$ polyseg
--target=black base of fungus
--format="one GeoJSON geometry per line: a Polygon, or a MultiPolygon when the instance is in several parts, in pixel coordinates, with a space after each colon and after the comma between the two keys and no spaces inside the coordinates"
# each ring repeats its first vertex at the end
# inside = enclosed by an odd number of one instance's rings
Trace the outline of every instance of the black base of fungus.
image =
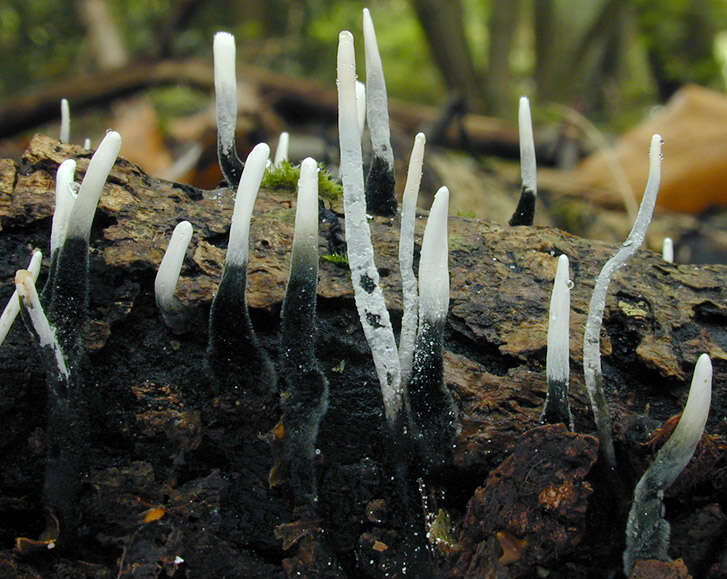
{"type": "Polygon", "coordinates": [[[88,243],[84,238],[68,237],[59,251],[48,298],[49,302],[45,307],[49,321],[57,329],[57,337],[72,375],[83,354],[83,342],[82,338],[88,316],[89,290],[88,272],[89,267],[88,243]]]}
{"type": "Polygon", "coordinates": [[[533,225],[535,209],[535,202],[536,198],[535,193],[531,190],[523,187],[521,191],[521,195],[516,209],[509,222],[509,226],[529,226],[533,225]]]}
{"type": "Polygon", "coordinates": [[[568,396],[568,383],[557,380],[548,380],[548,393],[544,409],[540,419],[542,423],[551,424],[557,424],[562,423],[571,431],[573,431],[573,420],[569,405],[568,396]]]}
{"type": "Polygon", "coordinates": [[[390,167],[386,160],[378,156],[374,156],[370,170],[367,178],[365,191],[367,212],[370,214],[388,217],[392,217],[396,215],[397,211],[397,203],[394,190],[395,186],[395,181],[392,167],[390,167]]]}
{"type": "Polygon", "coordinates": [[[247,271],[247,264],[240,266],[226,266],[216,295],[211,306],[208,355],[209,366],[217,389],[221,391],[248,390],[264,395],[269,395],[276,391],[277,379],[272,363],[256,337],[249,315],[245,298],[247,271]]]}
{"type": "Polygon", "coordinates": [[[218,159],[221,171],[226,182],[229,188],[236,190],[239,184],[244,167],[244,163],[239,157],[234,146],[229,151],[225,151],[218,141],[218,159]]]}
{"type": "Polygon", "coordinates": [[[443,358],[442,335],[444,322],[432,322],[423,320],[416,342],[413,366],[407,390],[411,430],[416,450],[425,472],[445,465],[451,458],[453,441],[457,432],[457,411],[452,397],[443,380],[443,358]]]}

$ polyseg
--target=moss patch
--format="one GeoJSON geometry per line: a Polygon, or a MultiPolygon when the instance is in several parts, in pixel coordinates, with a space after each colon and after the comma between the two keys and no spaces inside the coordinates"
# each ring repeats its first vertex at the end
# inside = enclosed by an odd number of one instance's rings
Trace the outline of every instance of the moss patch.
{"type": "MultiPolygon", "coordinates": [[[[279,166],[271,166],[266,172],[263,178],[261,186],[265,188],[276,190],[281,190],[296,191],[300,173],[300,165],[294,165],[287,161],[283,161],[279,166]]],[[[319,164],[319,197],[331,203],[341,198],[343,194],[342,185],[331,176],[323,165],[319,164]]]]}

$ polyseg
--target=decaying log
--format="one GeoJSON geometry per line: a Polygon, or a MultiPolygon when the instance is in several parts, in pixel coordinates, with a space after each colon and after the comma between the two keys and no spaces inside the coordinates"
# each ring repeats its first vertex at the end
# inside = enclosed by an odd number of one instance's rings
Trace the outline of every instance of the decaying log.
{"type": "MultiPolygon", "coordinates": [[[[253,401],[208,394],[203,376],[208,310],[221,275],[233,201],[230,190],[204,191],[150,178],[134,165],[120,159],[114,168],[99,205],[92,240],[92,321],[86,336],[89,353],[88,382],[104,396],[103,434],[88,445],[99,466],[91,477],[93,488],[82,502],[88,526],[101,533],[97,538],[110,552],[121,542],[126,556],[119,569],[127,573],[135,560],[174,566],[173,550],[184,550],[189,569],[205,569],[215,557],[233,561],[219,573],[236,574],[255,567],[278,573],[269,554],[280,548],[272,529],[294,519],[267,491],[264,433],[273,428],[280,411],[253,401]],[[192,222],[195,232],[178,287],[178,297],[194,312],[187,333],[177,337],[166,330],[154,305],[153,278],[173,228],[182,218],[192,222]],[[240,486],[257,493],[254,498],[224,490],[240,486]],[[250,468],[240,456],[254,456],[263,464],[250,468]],[[142,543],[156,546],[142,555],[142,543]]],[[[451,302],[445,338],[445,377],[459,408],[462,431],[456,443],[454,464],[433,484],[449,494],[445,506],[460,523],[476,487],[520,445],[521,436],[538,425],[545,397],[545,356],[548,304],[558,254],[569,255],[573,283],[571,325],[571,399],[577,433],[594,433],[582,376],[582,340],[587,308],[596,275],[616,248],[543,227],[511,227],[453,216],[449,222],[451,302]]],[[[602,342],[605,383],[614,417],[618,455],[627,481],[635,479],[648,462],[650,450],[640,445],[651,430],[682,409],[694,363],[700,353],[709,352],[714,364],[714,390],[708,430],[722,450],[727,436],[727,266],[670,265],[651,251],[642,251],[614,277],[608,297],[602,342]]],[[[372,513],[387,433],[373,366],[355,311],[347,267],[320,260],[318,356],[331,384],[330,408],[320,428],[321,509],[343,573],[354,559],[353,552],[382,556],[387,536],[372,513]]],[[[48,246],[56,167],[66,158],[75,157],[82,175],[90,154],[80,148],[37,136],[20,163],[0,160],[0,300],[7,301],[15,269],[25,267],[31,248],[48,246]]],[[[20,320],[0,350],[0,375],[2,384],[0,457],[15,468],[0,470],[0,495],[11,497],[39,482],[43,452],[43,378],[20,320]]],[[[292,191],[261,191],[254,211],[247,297],[258,333],[273,357],[277,357],[279,312],[287,277],[295,211],[292,191]]],[[[374,218],[371,222],[378,269],[395,327],[402,315],[397,219],[374,218]]],[[[467,536],[469,527],[484,531],[470,520],[448,555],[440,545],[442,576],[461,576],[462,549],[479,549],[476,568],[481,571],[487,550],[516,577],[520,567],[506,565],[493,536],[467,536]]],[[[686,497],[694,487],[727,489],[727,463],[723,452],[705,455],[681,488],[686,497]]],[[[624,530],[595,528],[587,527],[606,544],[590,564],[619,565],[618,542],[624,530]]],[[[540,566],[556,568],[562,552],[538,560],[540,566]]],[[[342,202],[325,202],[343,225],[342,202]]],[[[301,531],[300,549],[314,542],[314,531],[301,531]]],[[[306,557],[286,558],[287,569],[299,569],[306,557]]],[[[319,252],[328,254],[326,234],[322,229],[319,252]]],[[[32,533],[32,528],[6,529],[6,534],[32,533]]],[[[425,221],[418,219],[416,241],[420,243],[425,221]]],[[[538,552],[532,536],[520,546],[538,552]]]]}
{"type": "MultiPolygon", "coordinates": [[[[127,95],[152,86],[184,84],[204,90],[213,90],[213,68],[209,62],[201,60],[164,60],[150,63],[138,63],[119,69],[75,76],[22,94],[0,103],[0,134],[7,136],[36,127],[40,124],[59,117],[60,98],[67,98],[74,110],[105,103],[116,97],[127,95]]],[[[335,86],[326,86],[308,79],[285,76],[248,65],[238,64],[238,80],[256,85],[268,105],[292,123],[317,119],[335,122],[337,115],[337,99],[335,86]]],[[[464,142],[457,122],[441,132],[441,145],[463,147],[465,143],[475,152],[503,154],[515,158],[518,150],[517,131],[513,125],[494,118],[477,115],[465,115],[462,124],[467,136],[464,142]]],[[[407,134],[413,134],[425,127],[434,125],[440,117],[440,111],[433,107],[393,101],[389,104],[389,111],[393,122],[407,134]]]]}

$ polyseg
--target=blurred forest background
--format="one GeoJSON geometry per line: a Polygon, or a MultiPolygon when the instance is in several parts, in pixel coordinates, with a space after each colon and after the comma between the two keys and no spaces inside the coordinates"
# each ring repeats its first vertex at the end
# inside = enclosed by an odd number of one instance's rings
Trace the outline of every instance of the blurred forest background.
{"type": "MultiPolygon", "coordinates": [[[[86,136],[94,142],[111,126],[124,136],[122,154],[152,174],[209,188],[220,182],[214,152],[215,132],[211,58],[213,33],[222,29],[236,34],[241,109],[237,132],[241,157],[261,139],[274,144],[281,129],[291,131],[291,160],[309,156],[336,165],[335,66],[338,31],[349,28],[356,38],[360,78],[364,78],[361,8],[370,7],[376,28],[391,103],[392,140],[399,168],[403,172],[414,132],[425,129],[430,145],[440,145],[448,150],[429,149],[424,187],[430,192],[444,182],[454,191],[453,206],[461,214],[506,221],[518,190],[517,152],[516,111],[519,95],[530,96],[536,128],[540,188],[549,212],[540,212],[540,224],[555,225],[581,235],[616,241],[629,226],[623,212],[633,215],[646,177],[648,139],[657,130],[665,136],[665,172],[660,195],[662,209],[698,214],[727,202],[722,186],[727,177],[727,140],[717,129],[727,121],[727,0],[289,0],[3,0],[0,4],[0,50],[4,57],[0,86],[0,157],[19,157],[34,131],[57,135],[60,97],[71,99],[72,141],[80,144],[86,136]],[[591,216],[593,204],[618,211],[606,226],[591,216]],[[678,106],[662,107],[684,86],[693,84],[678,106]],[[188,156],[196,166],[194,176],[174,164],[188,156]],[[594,164],[587,158],[601,152],[594,164]],[[602,154],[614,142],[613,153],[602,154]]],[[[660,230],[680,239],[702,226],[696,222],[671,221],[660,230]]],[[[727,253],[726,233],[722,250],[707,258],[722,260],[727,253]]],[[[721,221],[708,236],[722,235],[721,221]]]]}
{"type": "Polygon", "coordinates": [[[335,80],[335,54],[338,30],[361,31],[361,7],[369,6],[374,16],[390,97],[438,104],[452,94],[463,95],[472,110],[510,118],[520,94],[530,94],[537,103],[559,102],[574,107],[593,120],[618,128],[632,123],[652,104],[666,101],[679,86],[691,82],[722,89],[727,48],[727,3],[723,0],[383,0],[212,0],[4,0],[0,5],[0,49],[5,56],[0,84],[0,98],[15,94],[33,86],[94,69],[119,67],[140,61],[210,55],[212,33],[224,29],[236,34],[239,60],[290,75],[313,78],[330,83],[335,80]]]}

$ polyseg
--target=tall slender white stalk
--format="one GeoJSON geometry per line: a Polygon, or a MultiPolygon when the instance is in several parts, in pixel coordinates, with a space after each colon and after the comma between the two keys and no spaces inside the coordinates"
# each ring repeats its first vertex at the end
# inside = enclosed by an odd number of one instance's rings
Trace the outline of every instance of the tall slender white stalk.
{"type": "Polygon", "coordinates": [[[528,97],[522,96],[519,102],[518,124],[519,128],[519,142],[522,188],[532,191],[533,195],[537,195],[537,183],[536,174],[537,168],[530,106],[528,97]]]}
{"type": "Polygon", "coordinates": [[[56,175],[55,200],[55,207],[52,222],[50,245],[51,256],[62,246],[65,240],[68,223],[77,195],[74,189],[74,178],[76,166],[76,160],[68,159],[59,165],[56,175]]]}
{"type": "Polygon", "coordinates": [[[607,464],[611,468],[615,468],[616,462],[613,444],[611,417],[603,387],[600,346],[600,333],[608,288],[613,273],[627,262],[636,252],[642,244],[652,217],[660,182],[662,156],[661,152],[662,138],[656,133],[651,140],[649,155],[649,176],[639,210],[632,229],[627,238],[614,256],[606,262],[597,279],[591,299],[585,328],[583,352],[584,377],[599,436],[602,452],[607,464]]]}
{"type": "MultiPolygon", "coordinates": [[[[3,343],[19,312],[20,308],[20,302],[19,295],[16,288],[5,308],[0,316],[0,345],[3,343]]],[[[33,283],[37,280],[41,266],[42,258],[42,253],[38,250],[34,250],[30,261],[27,270],[31,272],[33,283]]]]}
{"type": "Polygon", "coordinates": [[[419,270],[419,297],[420,323],[425,320],[434,323],[442,323],[446,317],[449,305],[449,284],[447,228],[449,196],[449,191],[447,187],[441,187],[435,195],[423,237],[419,270]]]}
{"type": "Polygon", "coordinates": [[[236,68],[236,54],[235,39],[232,34],[225,32],[217,32],[214,36],[213,47],[215,92],[218,156],[221,170],[230,188],[237,187],[242,170],[242,163],[238,156],[235,141],[238,108],[237,97],[236,68]]]}
{"type": "Polygon", "coordinates": [[[289,149],[289,132],[281,132],[276,150],[274,157],[274,161],[273,165],[277,167],[281,165],[284,161],[288,161],[289,149]]]}
{"type": "Polygon", "coordinates": [[[353,37],[349,31],[344,31],[339,34],[337,61],[339,128],[339,138],[341,153],[341,175],[343,184],[347,247],[356,304],[367,341],[371,350],[382,392],[386,416],[390,426],[394,424],[402,406],[402,397],[399,359],[392,326],[379,283],[379,275],[375,264],[369,225],[367,221],[359,124],[356,106],[355,85],[356,76],[353,37]]]}
{"type": "Polygon", "coordinates": [[[31,321],[33,327],[38,337],[41,348],[50,347],[54,356],[58,372],[63,378],[68,379],[70,375],[63,353],[56,337],[55,327],[51,326],[42,308],[36,288],[33,273],[26,270],[19,270],[15,275],[16,290],[31,321]]]}
{"type": "Polygon", "coordinates": [[[61,143],[70,143],[70,112],[68,99],[62,98],[60,104],[61,115],[60,132],[59,139],[61,143]]]}
{"type": "Polygon", "coordinates": [[[399,352],[402,386],[406,387],[411,370],[417,331],[418,301],[417,282],[413,269],[414,237],[417,200],[421,182],[424,152],[426,138],[424,133],[418,133],[415,138],[410,158],[406,182],[402,202],[399,250],[400,271],[402,280],[403,308],[402,326],[399,344],[399,352]]]}

